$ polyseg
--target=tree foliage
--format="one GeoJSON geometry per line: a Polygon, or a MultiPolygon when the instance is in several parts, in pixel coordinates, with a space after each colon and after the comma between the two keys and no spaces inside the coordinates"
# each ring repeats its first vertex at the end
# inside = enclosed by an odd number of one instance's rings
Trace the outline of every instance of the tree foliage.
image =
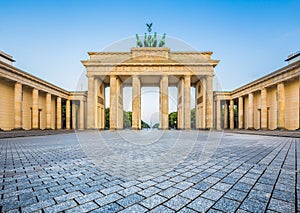
{"type": "Polygon", "coordinates": [[[195,109],[194,107],[191,111],[191,128],[194,129],[196,128],[196,118],[195,109]]]}
{"type": "Polygon", "coordinates": [[[177,112],[171,112],[169,115],[169,128],[177,129],[177,112]]]}
{"type": "Polygon", "coordinates": [[[126,112],[128,111],[124,111],[123,114],[123,124],[124,128],[131,128],[132,124],[132,112],[130,111],[126,112]]]}

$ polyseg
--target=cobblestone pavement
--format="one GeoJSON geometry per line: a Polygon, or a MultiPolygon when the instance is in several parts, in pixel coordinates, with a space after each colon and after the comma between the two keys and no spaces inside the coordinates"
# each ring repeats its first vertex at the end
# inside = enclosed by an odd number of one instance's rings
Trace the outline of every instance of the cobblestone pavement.
{"type": "Polygon", "coordinates": [[[191,131],[187,132],[171,131],[159,131],[147,133],[125,132],[110,132],[87,131],[76,133],[33,137],[0,139],[0,158],[1,186],[0,212],[88,212],[193,212],[296,212],[300,209],[299,202],[300,185],[298,181],[299,177],[299,161],[300,139],[296,138],[249,135],[217,132],[219,133],[191,131]]]}

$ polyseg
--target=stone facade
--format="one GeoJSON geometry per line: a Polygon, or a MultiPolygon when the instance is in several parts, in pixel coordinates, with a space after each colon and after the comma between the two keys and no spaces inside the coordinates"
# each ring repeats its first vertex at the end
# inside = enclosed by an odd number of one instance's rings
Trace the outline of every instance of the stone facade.
{"type": "Polygon", "coordinates": [[[100,123],[104,121],[105,117],[96,110],[97,104],[106,102],[95,92],[100,87],[110,87],[110,97],[110,129],[123,129],[123,93],[122,91],[124,86],[132,86],[132,129],[141,129],[141,87],[146,86],[158,86],[160,95],[159,99],[160,107],[159,117],[160,129],[169,129],[168,112],[168,86],[178,86],[178,129],[191,129],[191,106],[190,87],[195,86],[199,87],[197,97],[199,101],[197,105],[198,120],[195,128],[201,129],[209,129],[213,127],[213,94],[212,81],[214,74],[214,68],[219,61],[211,59],[212,52],[171,52],[169,48],[149,48],[132,48],[130,52],[89,52],[90,60],[81,61],[87,70],[88,84],[87,115],[88,129],[103,129],[96,121],[100,118],[100,123]]]}
{"type": "Polygon", "coordinates": [[[267,129],[271,130],[278,129],[294,130],[299,129],[300,93],[300,61],[295,61],[280,69],[263,77],[230,92],[213,91],[213,84],[214,68],[219,61],[211,59],[212,52],[171,52],[169,48],[132,48],[130,52],[89,52],[90,59],[82,61],[87,70],[88,84],[88,91],[76,92],[70,92],[29,74],[13,66],[13,61],[12,57],[0,51],[0,76],[0,90],[1,94],[0,105],[0,130],[59,129],[63,128],[70,129],[105,129],[105,99],[109,98],[110,104],[110,129],[123,129],[123,87],[132,86],[132,129],[141,129],[141,87],[146,86],[159,86],[159,121],[161,129],[169,129],[168,113],[168,86],[174,86],[178,87],[178,95],[177,106],[178,112],[177,125],[178,129],[191,129],[191,87],[195,87],[195,112],[196,116],[195,125],[196,129],[267,129]],[[110,98],[105,96],[105,87],[110,87],[110,98]]]}
{"type": "Polygon", "coordinates": [[[86,103],[86,92],[69,92],[45,81],[29,74],[15,67],[10,63],[0,60],[0,92],[1,96],[0,103],[0,130],[16,130],[45,129],[59,129],[63,128],[70,129],[70,128],[74,129],[78,128],[83,129],[86,127],[84,122],[86,116],[84,110],[86,103]],[[72,112],[72,125],[71,122],[71,114],[70,107],[71,102],[74,109],[72,112]],[[77,110],[81,111],[80,116],[78,115],[77,110]],[[63,113],[63,108],[65,109],[65,113],[63,113]],[[80,125],[76,125],[78,121],[80,125]]]}
{"type": "Polygon", "coordinates": [[[215,116],[215,128],[220,129],[232,129],[236,128],[241,129],[255,129],[272,130],[279,129],[294,130],[299,129],[299,115],[300,103],[299,99],[300,79],[300,61],[298,60],[284,67],[261,78],[230,92],[214,92],[215,116]],[[231,126],[227,126],[229,122],[231,126]]]}

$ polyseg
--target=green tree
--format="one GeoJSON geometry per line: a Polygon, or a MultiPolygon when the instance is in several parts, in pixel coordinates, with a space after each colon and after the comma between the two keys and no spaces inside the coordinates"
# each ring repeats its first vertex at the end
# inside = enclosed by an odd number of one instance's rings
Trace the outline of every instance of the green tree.
{"type": "Polygon", "coordinates": [[[110,123],[109,125],[110,121],[110,108],[106,108],[105,111],[106,115],[105,116],[105,128],[108,129],[110,128],[110,123]]]}
{"type": "Polygon", "coordinates": [[[177,112],[171,112],[169,115],[169,128],[172,128],[177,129],[177,112]]]}
{"type": "Polygon", "coordinates": [[[131,128],[132,124],[132,112],[128,111],[127,113],[127,111],[123,111],[123,124],[124,128],[131,128]]]}
{"type": "Polygon", "coordinates": [[[159,128],[159,123],[155,123],[152,127],[153,128],[159,128]]]}
{"type": "Polygon", "coordinates": [[[150,128],[149,124],[148,124],[142,120],[141,121],[141,128],[150,128]]]}
{"type": "Polygon", "coordinates": [[[191,128],[194,129],[196,128],[196,120],[195,109],[194,107],[191,111],[191,128]]]}

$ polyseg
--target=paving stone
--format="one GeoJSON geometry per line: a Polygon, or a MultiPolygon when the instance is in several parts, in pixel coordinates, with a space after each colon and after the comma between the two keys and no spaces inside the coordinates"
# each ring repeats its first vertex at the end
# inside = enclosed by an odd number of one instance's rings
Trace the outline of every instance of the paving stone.
{"type": "Polygon", "coordinates": [[[162,190],[156,187],[150,187],[148,188],[138,192],[139,194],[145,197],[150,197],[152,195],[157,193],[161,191],[162,190]]]}
{"type": "Polygon", "coordinates": [[[169,187],[174,185],[176,183],[169,181],[166,181],[162,182],[158,184],[154,185],[157,187],[162,189],[166,189],[169,188],[169,187]]]}
{"type": "Polygon", "coordinates": [[[156,184],[156,182],[149,180],[145,182],[143,182],[137,185],[137,187],[142,188],[144,189],[154,185],[156,184]]]}
{"type": "Polygon", "coordinates": [[[217,202],[213,207],[213,208],[224,211],[225,212],[235,212],[238,207],[240,203],[236,201],[226,198],[221,198],[221,199],[217,201],[217,202]]]}
{"type": "Polygon", "coordinates": [[[187,198],[192,200],[199,196],[199,195],[203,193],[203,191],[192,188],[190,188],[186,190],[181,193],[180,196],[187,198]]]}
{"type": "Polygon", "coordinates": [[[231,189],[223,196],[225,197],[239,201],[243,201],[247,194],[246,192],[238,191],[240,190],[231,189]]]}
{"type": "Polygon", "coordinates": [[[119,194],[125,197],[126,196],[130,195],[134,193],[138,192],[141,194],[141,195],[146,196],[144,195],[140,192],[138,191],[142,191],[141,190],[140,188],[135,186],[132,186],[128,188],[123,189],[125,190],[118,191],[119,194]]]}
{"type": "Polygon", "coordinates": [[[174,197],[174,196],[179,194],[182,190],[175,188],[171,187],[167,189],[160,192],[159,194],[167,198],[169,198],[174,197]]]}
{"type": "Polygon", "coordinates": [[[47,207],[55,204],[55,203],[54,199],[49,199],[51,200],[47,200],[43,201],[27,206],[23,208],[22,207],[22,212],[31,212],[46,208],[47,207]]]}
{"type": "Polygon", "coordinates": [[[100,198],[94,201],[98,204],[98,205],[103,206],[107,204],[111,203],[123,198],[122,196],[116,193],[112,193],[114,194],[110,194],[106,196],[100,198]]]}
{"type": "Polygon", "coordinates": [[[250,190],[252,187],[252,185],[241,182],[236,183],[233,187],[233,189],[234,189],[246,192],[250,191],[250,190]]]}
{"type": "Polygon", "coordinates": [[[263,212],[267,209],[266,208],[267,203],[264,203],[260,201],[254,199],[246,198],[243,202],[240,207],[241,209],[246,210],[252,212],[263,212]]]}
{"type": "Polygon", "coordinates": [[[190,200],[180,196],[176,196],[172,198],[171,199],[164,203],[164,205],[176,211],[177,211],[187,205],[190,201],[190,200]]]}
{"type": "Polygon", "coordinates": [[[150,211],[148,212],[155,213],[163,213],[161,212],[166,213],[171,213],[175,212],[175,211],[169,208],[162,205],[160,205],[150,211]]]}
{"type": "Polygon", "coordinates": [[[74,192],[67,194],[61,195],[54,198],[56,201],[57,202],[59,203],[62,202],[78,197],[83,195],[81,192],[77,191],[75,192],[74,192]]]}
{"type": "Polygon", "coordinates": [[[287,202],[280,200],[272,198],[271,198],[270,202],[268,206],[269,207],[267,208],[275,211],[284,212],[294,212],[295,210],[295,204],[293,203],[287,202]]]}
{"type": "Polygon", "coordinates": [[[100,185],[95,185],[95,186],[83,188],[79,190],[84,194],[89,194],[93,192],[100,191],[98,190],[103,190],[104,188],[104,186],[100,185]]]}
{"type": "Polygon", "coordinates": [[[59,190],[59,191],[50,192],[50,193],[48,192],[38,196],[38,200],[41,201],[46,200],[60,196],[68,194],[63,190],[59,190]]]}
{"type": "Polygon", "coordinates": [[[211,188],[216,189],[220,191],[227,191],[233,186],[230,184],[228,184],[220,182],[216,184],[211,188]]]}
{"type": "Polygon", "coordinates": [[[204,212],[208,210],[214,203],[214,201],[201,197],[198,197],[187,206],[188,207],[196,211],[200,212],[204,212]]]}
{"type": "Polygon", "coordinates": [[[153,208],[167,200],[167,199],[161,196],[157,195],[154,195],[144,200],[139,203],[140,204],[144,206],[149,209],[153,209],[153,208]]]}
{"type": "Polygon", "coordinates": [[[257,190],[253,189],[255,190],[251,190],[247,197],[251,199],[253,199],[261,201],[267,203],[270,198],[271,194],[269,193],[268,193],[261,191],[257,190]]]}
{"type": "Polygon", "coordinates": [[[292,192],[279,190],[275,189],[272,194],[272,198],[273,198],[284,201],[289,202],[295,203],[295,193],[292,192]]]}
{"type": "Polygon", "coordinates": [[[193,188],[194,188],[204,191],[208,189],[212,186],[212,184],[207,182],[199,182],[199,183],[194,185],[193,188]]]}
{"type": "Polygon", "coordinates": [[[185,207],[183,208],[179,211],[177,212],[180,213],[197,213],[197,211],[195,211],[189,208],[185,207]]]}
{"type": "Polygon", "coordinates": [[[110,213],[118,212],[123,209],[123,207],[116,203],[111,203],[109,204],[104,206],[100,208],[94,209],[96,210],[91,211],[91,213],[103,213],[112,212],[110,213]]]}
{"type": "Polygon", "coordinates": [[[271,193],[273,190],[273,186],[265,184],[260,183],[256,183],[253,188],[254,189],[255,189],[269,193],[271,193]]]}
{"type": "Polygon", "coordinates": [[[125,209],[119,212],[122,213],[134,213],[132,212],[140,213],[145,212],[148,210],[140,205],[136,204],[132,206],[129,206],[131,207],[125,209]]]}
{"type": "Polygon", "coordinates": [[[94,193],[86,194],[85,195],[75,198],[76,202],[79,202],[77,203],[81,204],[97,199],[101,197],[103,197],[103,195],[99,192],[92,192],[94,193]]]}
{"type": "Polygon", "coordinates": [[[46,208],[44,210],[45,213],[60,212],[65,211],[63,210],[69,209],[76,206],[77,205],[75,201],[71,200],[68,200],[68,201],[57,204],[46,208]]]}
{"type": "Polygon", "coordinates": [[[215,201],[219,199],[224,193],[224,192],[213,189],[208,189],[208,190],[204,192],[201,196],[205,198],[212,199],[210,200],[215,200],[215,201]]]}
{"type": "Polygon", "coordinates": [[[98,208],[99,207],[96,203],[92,202],[87,202],[89,203],[85,203],[82,205],[77,206],[66,211],[66,213],[79,212],[87,212],[98,208]]]}
{"type": "Polygon", "coordinates": [[[126,197],[122,199],[121,199],[118,201],[116,202],[125,208],[144,199],[144,197],[140,195],[136,194],[132,194],[132,195],[126,197]]]}
{"type": "Polygon", "coordinates": [[[118,186],[114,186],[109,188],[102,189],[101,192],[102,193],[106,195],[111,194],[115,192],[120,191],[124,189],[123,187],[116,185],[118,186]]]}

